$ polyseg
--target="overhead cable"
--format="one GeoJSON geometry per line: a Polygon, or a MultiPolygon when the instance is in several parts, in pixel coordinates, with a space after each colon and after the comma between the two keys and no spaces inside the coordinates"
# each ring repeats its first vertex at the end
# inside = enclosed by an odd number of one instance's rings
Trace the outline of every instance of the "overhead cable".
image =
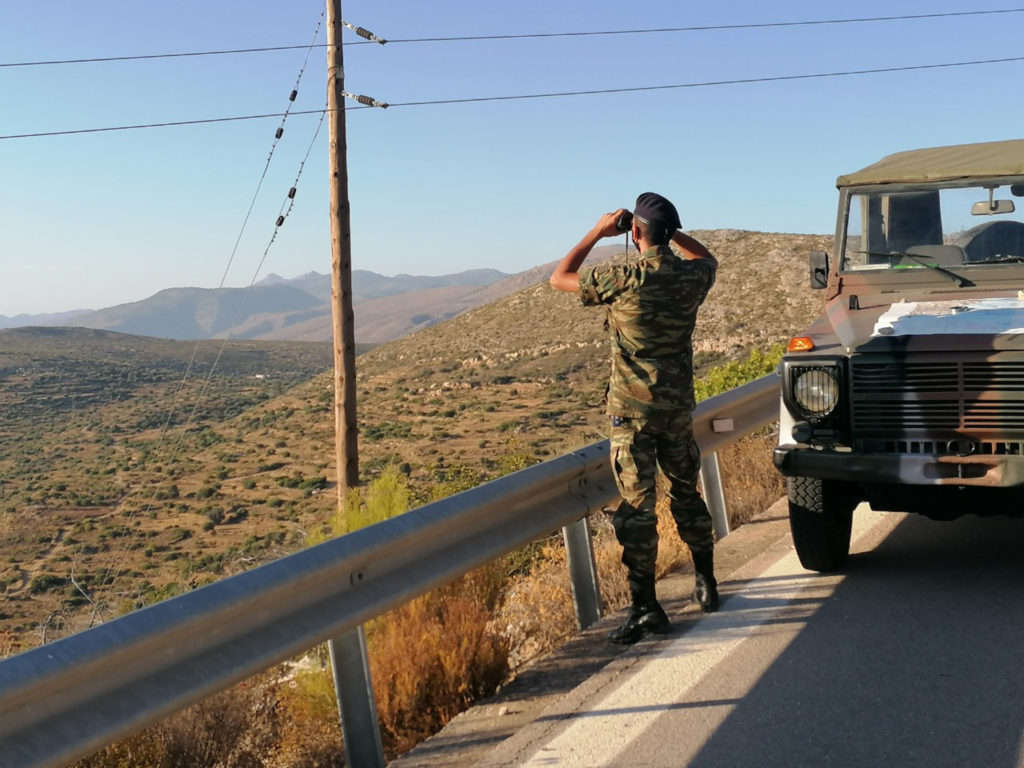
{"type": "MultiPolygon", "coordinates": [[[[285,125],[297,96],[313,48],[320,33],[327,10],[321,13],[307,48],[306,55],[296,77],[296,82],[288,97],[288,103],[276,130],[260,177],[217,289],[223,288],[255,206],[276,150],[284,132],[285,125]]],[[[195,399],[181,431],[171,450],[171,462],[178,454],[189,426],[194,421],[199,408],[208,390],[227,343],[225,337],[195,399]]],[[[172,401],[159,436],[161,442],[167,434],[178,409],[178,405],[194,368],[202,341],[198,340],[194,347],[182,380],[174,392],[172,401]]],[[[261,267],[274,240],[278,229],[292,209],[290,205],[284,215],[279,215],[274,234],[260,262],[261,267]]],[[[309,149],[300,166],[296,180],[289,192],[288,199],[293,202],[298,181],[309,154],[309,149]]],[[[157,491],[155,488],[143,514],[147,514],[152,510],[157,491]]],[[[100,583],[104,583],[113,573],[113,561],[110,562],[100,583]]],[[[91,603],[91,599],[79,585],[74,585],[91,603]]],[[[242,295],[242,303],[248,297],[251,285],[242,295]]],[[[319,123],[311,143],[315,141],[320,131],[319,123]]],[[[242,307],[237,307],[234,312],[240,313],[242,307]]],[[[129,520],[133,513],[128,513],[129,520]]]]}
{"type": "MultiPolygon", "coordinates": [[[[788,81],[913,71],[1018,62],[1024,61],[1024,56],[932,64],[912,65],[806,74],[771,76],[672,84],[540,93],[496,96],[443,99],[387,103],[387,108],[519,100],[651,91],[788,81]]],[[[107,127],[6,135],[0,135],[0,140],[32,138],[151,128],[204,124],[281,117],[282,113],[263,114],[107,127]]],[[[382,102],[375,105],[351,106],[344,109],[350,111],[385,106],[382,102]]],[[[312,114],[321,114],[324,110],[291,111],[291,115],[312,114]]]]}
{"type": "MultiPolygon", "coordinates": [[[[915,20],[1022,13],[1024,8],[999,9],[850,18],[731,24],[641,29],[510,34],[411,38],[384,40],[377,38],[342,43],[346,46],[375,43],[384,44],[461,42],[467,41],[510,40],[625,35],[656,34],[776,28],[915,20]]],[[[302,49],[307,45],[287,45],[189,52],[48,60],[17,62],[0,62],[0,68],[115,62],[156,59],[260,53],[302,49]]],[[[350,27],[359,35],[362,28],[350,27]]]]}
{"type": "Polygon", "coordinates": [[[1015,57],[935,64],[915,65],[806,74],[758,77],[688,83],[556,92],[516,95],[399,102],[390,103],[388,107],[418,106],[550,98],[678,89],[801,80],[934,69],[1024,61],[1023,57],[1015,57]]]}
{"type": "MultiPolygon", "coordinates": [[[[512,34],[391,39],[387,42],[394,44],[494,40],[504,40],[644,34],[737,30],[861,23],[928,19],[935,18],[1017,13],[1024,12],[1024,8],[950,12],[886,16],[777,22],[749,23],[618,30],[512,34]]],[[[357,45],[364,44],[357,41],[351,44],[357,45]]]]}

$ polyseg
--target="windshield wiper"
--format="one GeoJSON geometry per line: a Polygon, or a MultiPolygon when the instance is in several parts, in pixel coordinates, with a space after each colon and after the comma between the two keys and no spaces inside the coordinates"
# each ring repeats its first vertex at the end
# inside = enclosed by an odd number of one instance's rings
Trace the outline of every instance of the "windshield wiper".
{"type": "Polygon", "coordinates": [[[908,253],[902,253],[900,257],[908,257],[924,266],[939,272],[947,276],[959,287],[971,287],[975,285],[973,282],[946,268],[932,262],[926,261],[927,257],[916,254],[908,253]]]}
{"type": "Polygon", "coordinates": [[[859,253],[864,253],[869,256],[875,256],[891,258],[909,258],[921,265],[937,271],[951,279],[959,287],[973,287],[975,283],[946,268],[927,260],[929,257],[918,254],[903,252],[879,252],[859,251],[859,253]]]}

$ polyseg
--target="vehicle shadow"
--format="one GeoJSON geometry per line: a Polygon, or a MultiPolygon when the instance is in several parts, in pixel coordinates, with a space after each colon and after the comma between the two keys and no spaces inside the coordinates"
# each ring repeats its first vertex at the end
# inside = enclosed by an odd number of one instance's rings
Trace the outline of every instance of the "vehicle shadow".
{"type": "Polygon", "coordinates": [[[1022,746],[1024,671],[1024,520],[967,517],[948,523],[912,516],[901,522],[875,550],[851,556],[844,578],[806,619],[806,625],[706,741],[689,765],[701,768],[729,766],[945,766],[989,768],[1018,768],[1023,765],[1022,746]]]}

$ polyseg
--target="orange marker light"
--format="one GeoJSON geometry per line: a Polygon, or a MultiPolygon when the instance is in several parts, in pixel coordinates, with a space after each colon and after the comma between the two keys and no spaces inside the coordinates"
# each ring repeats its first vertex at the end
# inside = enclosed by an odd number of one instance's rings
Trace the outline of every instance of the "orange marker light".
{"type": "Polygon", "coordinates": [[[788,344],[787,350],[790,352],[804,352],[813,350],[815,346],[812,340],[808,337],[793,337],[788,344]]]}

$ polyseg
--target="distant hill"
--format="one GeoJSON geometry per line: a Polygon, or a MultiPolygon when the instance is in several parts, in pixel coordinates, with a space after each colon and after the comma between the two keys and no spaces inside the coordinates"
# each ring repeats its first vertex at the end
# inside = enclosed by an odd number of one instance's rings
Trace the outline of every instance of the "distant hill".
{"type": "MultiPolygon", "coordinates": [[[[400,274],[390,277],[366,270],[352,270],[353,299],[357,302],[427,289],[450,286],[480,286],[489,284],[506,277],[505,273],[492,269],[479,269],[439,276],[418,276],[400,274]]],[[[314,272],[289,280],[272,273],[258,284],[263,286],[286,284],[302,289],[326,303],[331,299],[331,276],[314,272]]]]}
{"type": "MultiPolygon", "coordinates": [[[[331,276],[312,272],[291,280],[272,274],[251,288],[169,288],[143,300],[92,311],[87,310],[51,315],[21,315],[16,318],[0,318],[0,328],[32,326],[76,326],[160,338],[186,340],[217,338],[311,341],[331,341],[331,276]]],[[[452,316],[468,307],[460,298],[508,276],[494,269],[477,269],[443,276],[381,275],[365,270],[354,270],[352,279],[354,305],[368,305],[356,313],[358,343],[381,343],[452,316]]]]}
{"type": "MultiPolygon", "coordinates": [[[[360,343],[377,344],[395,340],[478,307],[497,301],[527,287],[546,282],[556,262],[552,261],[513,275],[503,275],[492,270],[478,270],[459,274],[466,276],[475,274],[502,275],[501,279],[475,284],[469,281],[410,290],[406,293],[389,295],[355,302],[355,336],[360,343]]],[[[331,318],[329,314],[314,316],[263,334],[257,337],[270,340],[322,341],[331,339],[331,318]]],[[[587,263],[594,263],[624,252],[621,245],[595,247],[587,263]]],[[[358,292],[355,273],[353,273],[354,294],[358,292]]],[[[395,279],[410,277],[398,275],[395,279]]]]}
{"type": "MultiPolygon", "coordinates": [[[[323,305],[321,301],[305,291],[286,284],[269,286],[254,286],[250,289],[221,289],[173,288],[164,290],[147,299],[100,310],[75,318],[75,325],[89,328],[111,330],[137,335],[184,340],[189,340],[227,336],[240,322],[258,312],[261,315],[284,315],[312,310],[323,305]]],[[[258,334],[251,334],[245,338],[252,338],[258,334]]]]}
{"type": "MultiPolygon", "coordinates": [[[[324,342],[332,340],[329,275],[312,272],[290,280],[272,274],[250,289],[233,288],[221,289],[179,288],[166,289],[145,300],[89,312],[40,319],[22,317],[18,325],[72,325],[154,337],[187,340],[215,338],[324,342]]],[[[552,261],[511,276],[492,269],[471,270],[444,276],[381,275],[365,270],[355,270],[352,276],[356,342],[363,344],[383,344],[505,298],[529,286],[544,284],[556,261],[552,261]]],[[[765,329],[790,316],[762,317],[769,312],[786,311],[804,300],[808,288],[800,282],[806,270],[791,270],[792,257],[828,240],[822,236],[764,233],[733,230],[696,232],[722,259],[722,280],[736,267],[740,271],[729,279],[742,289],[751,307],[761,307],[765,312],[753,312],[765,329]]],[[[704,342],[712,357],[728,356],[739,343],[728,332],[751,319],[721,317],[724,310],[712,301],[704,314],[725,332],[704,342]]],[[[596,248],[587,263],[593,263],[623,252],[621,243],[596,248]]],[[[532,322],[520,329],[532,336],[536,330],[532,322]]]]}
{"type": "Polygon", "coordinates": [[[0,329],[37,325],[74,325],[74,319],[90,312],[90,310],[72,310],[60,313],[38,314],[21,314],[10,317],[0,314],[0,329]]]}
{"type": "MultiPolygon", "coordinates": [[[[478,375],[511,375],[518,379],[573,378],[573,372],[588,369],[583,379],[598,378],[603,384],[607,339],[603,329],[604,313],[600,308],[583,308],[576,296],[554,291],[546,283],[551,264],[534,269],[526,286],[414,335],[377,347],[360,358],[360,367],[367,375],[400,376],[425,380],[424,370],[437,374],[437,383],[478,375]]],[[[814,319],[822,303],[821,293],[811,290],[807,276],[807,254],[812,250],[828,250],[831,236],[765,233],[733,230],[718,230],[692,233],[715,253],[720,263],[717,280],[699,314],[694,344],[697,367],[704,368],[786,340],[814,319]]],[[[498,282],[485,290],[503,291],[504,286],[498,282]]],[[[594,254],[599,259],[615,251],[594,254]]],[[[516,275],[501,283],[520,279],[516,275]]]]}
{"type": "MultiPolygon", "coordinates": [[[[331,276],[313,271],[290,280],[272,273],[249,289],[168,288],[142,300],[97,310],[81,310],[53,315],[21,315],[16,318],[0,318],[0,327],[49,326],[76,326],[159,338],[185,340],[224,338],[256,340],[325,342],[332,340],[331,276]]],[[[476,269],[442,276],[382,275],[366,270],[353,270],[352,281],[356,341],[361,344],[378,344],[388,342],[497,300],[533,284],[546,280],[556,262],[552,261],[511,276],[495,269],[476,269]]],[[[624,250],[619,244],[595,248],[587,263],[598,262],[624,250]]]]}

